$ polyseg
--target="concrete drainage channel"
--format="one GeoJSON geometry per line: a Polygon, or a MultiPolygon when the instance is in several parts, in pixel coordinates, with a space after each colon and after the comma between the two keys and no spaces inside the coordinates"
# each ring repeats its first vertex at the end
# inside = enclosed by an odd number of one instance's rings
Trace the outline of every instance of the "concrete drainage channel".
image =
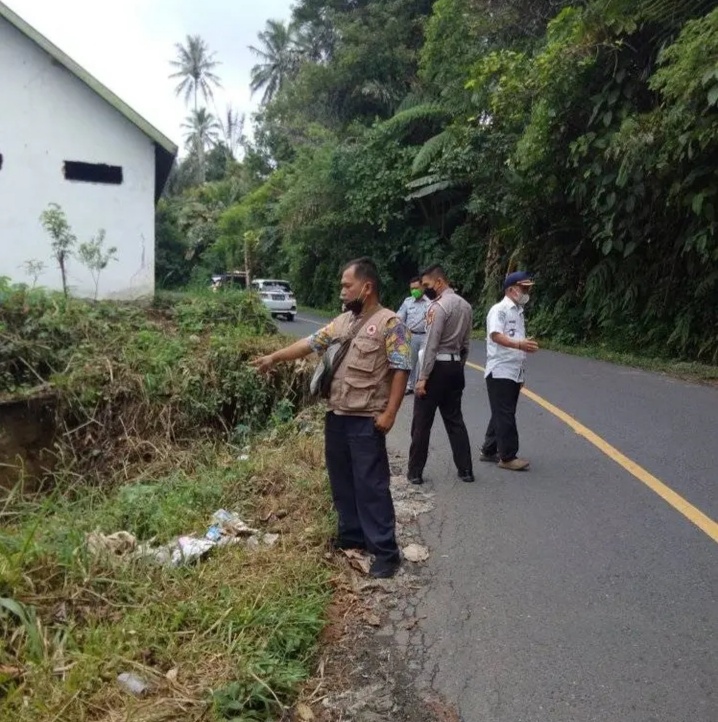
{"type": "Polygon", "coordinates": [[[461,722],[458,713],[429,690],[419,688],[415,682],[424,667],[425,644],[417,611],[431,581],[430,572],[424,563],[431,552],[423,546],[417,518],[434,510],[433,495],[409,483],[402,471],[406,465],[400,456],[391,458],[392,472],[392,492],[396,511],[398,540],[405,558],[401,569],[395,578],[387,580],[370,580],[365,575],[367,561],[352,553],[345,555],[345,570],[330,617],[331,621],[325,633],[323,653],[316,678],[308,685],[304,700],[285,721],[352,722],[461,722]]]}

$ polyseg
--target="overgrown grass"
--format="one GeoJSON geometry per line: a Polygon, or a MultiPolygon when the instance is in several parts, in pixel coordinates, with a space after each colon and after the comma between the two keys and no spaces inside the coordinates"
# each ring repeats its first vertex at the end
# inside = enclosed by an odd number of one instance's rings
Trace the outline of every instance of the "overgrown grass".
{"type": "Polygon", "coordinates": [[[281,344],[267,312],[246,294],[187,295],[153,309],[80,302],[3,286],[4,305],[0,306],[0,375],[6,394],[32,393],[36,384],[51,392],[57,415],[57,465],[43,496],[23,497],[17,490],[7,496],[0,511],[0,717],[18,722],[96,720],[178,721],[231,719],[244,722],[277,719],[309,670],[330,590],[324,543],[330,531],[330,504],[324,477],[318,412],[295,415],[305,401],[306,366],[287,367],[268,379],[260,377],[247,363],[250,357],[281,344]],[[163,543],[181,534],[204,534],[216,509],[233,509],[255,527],[281,535],[276,547],[253,551],[238,546],[215,548],[207,559],[193,566],[174,568],[122,556],[92,554],[86,541],[89,532],[130,532],[141,542],[163,543]],[[146,695],[137,698],[119,688],[117,674],[134,672],[149,685],[146,695]],[[25,363],[16,363],[19,348],[25,363]]]}
{"type": "Polygon", "coordinates": [[[252,430],[262,428],[279,402],[301,408],[306,399],[307,365],[287,366],[268,379],[260,377],[248,363],[253,356],[270,351],[282,343],[276,334],[276,326],[259,299],[250,293],[184,294],[175,305],[147,309],[108,303],[90,304],[60,296],[0,284],[0,399],[49,390],[57,396],[57,422],[62,441],[61,455],[79,472],[104,474],[108,465],[127,470],[128,464],[147,463],[155,454],[154,438],[174,441],[212,434],[237,443],[252,430]]]}
{"type": "Polygon", "coordinates": [[[322,469],[320,437],[303,421],[283,425],[279,434],[257,438],[249,450],[250,461],[237,461],[238,448],[204,444],[194,449],[194,459],[167,476],[113,489],[110,493],[55,492],[51,497],[31,502],[18,501],[5,510],[7,524],[0,541],[1,597],[14,599],[26,615],[0,608],[0,684],[3,718],[26,722],[55,719],[78,720],[92,719],[173,720],[207,719],[272,720],[308,673],[330,591],[323,542],[329,532],[329,501],[322,469]],[[212,512],[221,507],[234,509],[259,527],[281,533],[279,547],[253,552],[237,547],[216,548],[207,560],[186,568],[162,568],[147,562],[90,555],[84,535],[96,529],[108,534],[123,529],[144,540],[164,541],[180,533],[205,532],[212,512]],[[137,699],[121,691],[115,678],[122,672],[135,672],[152,688],[145,699],[137,699]]]}

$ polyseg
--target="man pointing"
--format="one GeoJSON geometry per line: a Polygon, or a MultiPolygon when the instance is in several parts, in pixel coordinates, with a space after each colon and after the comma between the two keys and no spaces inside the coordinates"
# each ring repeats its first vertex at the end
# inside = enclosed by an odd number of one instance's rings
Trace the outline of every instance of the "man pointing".
{"type": "Polygon", "coordinates": [[[490,309],[487,318],[487,358],[485,376],[492,416],[488,426],[480,457],[481,461],[497,462],[500,468],[515,471],[528,470],[529,462],[518,457],[519,440],[516,422],[516,411],[519,395],[524,382],[524,362],[527,354],[538,351],[538,343],[525,337],[524,308],[530,298],[530,292],[534,283],[529,273],[518,271],[508,275],[503,282],[504,298],[490,309]]]}
{"type": "Polygon", "coordinates": [[[333,373],[325,423],[325,457],[334,505],[338,516],[338,531],[333,545],[338,549],[366,549],[375,556],[369,574],[378,578],[392,577],[399,568],[400,555],[395,536],[395,516],[390,487],[390,472],[385,435],[391,430],[402,402],[411,365],[409,333],[394,311],[382,307],[379,300],[380,283],[377,268],[370,258],[360,258],[348,263],[342,271],[340,296],[346,311],[311,336],[252,362],[261,372],[268,372],[277,362],[298,359],[315,352],[324,353],[334,340],[344,340],[350,343],[346,355],[333,373]]]}

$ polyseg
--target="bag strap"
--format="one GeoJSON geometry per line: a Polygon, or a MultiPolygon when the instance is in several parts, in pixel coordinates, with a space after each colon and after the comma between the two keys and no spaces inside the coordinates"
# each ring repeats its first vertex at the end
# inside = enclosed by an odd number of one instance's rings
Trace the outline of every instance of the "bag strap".
{"type": "Polygon", "coordinates": [[[371,319],[385,309],[381,306],[370,316],[366,316],[361,323],[354,328],[349,335],[347,335],[340,339],[341,345],[335,357],[332,365],[333,367],[332,371],[335,373],[344,361],[347,355],[351,344],[358,334],[367,323],[371,319]]]}
{"type": "Polygon", "coordinates": [[[385,308],[380,306],[371,316],[367,315],[359,325],[353,330],[352,330],[351,334],[346,337],[347,340],[353,340],[367,323],[385,308]]]}

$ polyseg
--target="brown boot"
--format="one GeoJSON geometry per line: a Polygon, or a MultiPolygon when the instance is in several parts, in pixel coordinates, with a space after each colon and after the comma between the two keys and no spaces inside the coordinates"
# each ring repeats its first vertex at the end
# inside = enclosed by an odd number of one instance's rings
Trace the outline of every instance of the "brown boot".
{"type": "Polygon", "coordinates": [[[499,461],[498,466],[500,468],[515,471],[523,471],[528,469],[531,463],[525,459],[515,458],[509,461],[499,461]]]}

